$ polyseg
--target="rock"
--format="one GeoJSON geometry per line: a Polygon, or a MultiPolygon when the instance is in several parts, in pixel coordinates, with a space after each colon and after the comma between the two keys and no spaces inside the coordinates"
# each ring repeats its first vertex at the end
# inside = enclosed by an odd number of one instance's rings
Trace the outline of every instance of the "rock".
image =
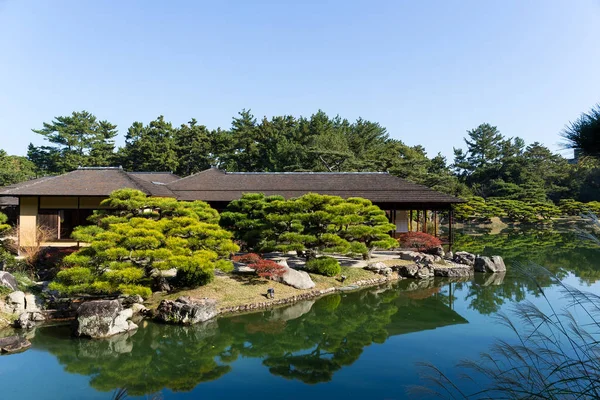
{"type": "Polygon", "coordinates": [[[441,267],[435,268],[434,273],[435,276],[442,277],[458,278],[469,277],[473,275],[473,271],[471,267],[462,265],[458,266],[446,267],[441,267]]]}
{"type": "Polygon", "coordinates": [[[399,266],[398,270],[398,274],[403,277],[408,278],[416,278],[419,270],[419,266],[415,264],[411,264],[413,265],[407,265],[399,266]]]}
{"type": "Polygon", "coordinates": [[[374,263],[369,264],[363,269],[367,270],[380,274],[387,276],[391,275],[393,271],[392,272],[392,268],[389,267],[385,264],[381,262],[376,262],[374,263]]]}
{"type": "Polygon", "coordinates": [[[140,314],[144,315],[148,313],[150,311],[142,304],[138,303],[134,303],[133,305],[132,303],[131,309],[134,315],[136,314],[140,314]]]}
{"type": "Polygon", "coordinates": [[[420,268],[419,269],[415,277],[415,278],[420,279],[426,279],[434,276],[434,271],[433,267],[428,266],[424,266],[420,268]]]}
{"type": "Polygon", "coordinates": [[[453,261],[459,264],[474,266],[475,260],[475,255],[467,252],[456,252],[454,255],[453,261]]]}
{"type": "Polygon", "coordinates": [[[495,272],[504,272],[506,271],[506,267],[502,257],[498,256],[492,256],[492,261],[494,264],[496,269],[495,272]]]}
{"type": "Polygon", "coordinates": [[[408,261],[414,261],[416,257],[420,256],[419,255],[419,253],[414,251],[400,251],[399,253],[400,259],[408,261]]]}
{"type": "Polygon", "coordinates": [[[315,284],[312,280],[307,272],[303,271],[299,271],[291,268],[287,268],[282,276],[277,277],[273,278],[277,281],[293,287],[299,289],[311,289],[315,287],[315,284]]]}
{"type": "Polygon", "coordinates": [[[10,336],[8,337],[0,338],[0,353],[14,353],[25,349],[31,346],[31,343],[26,339],[22,337],[18,336],[10,336]]]}
{"type": "Polygon", "coordinates": [[[153,279],[151,288],[153,292],[167,292],[171,291],[171,289],[170,285],[166,279],[167,278],[160,276],[158,276],[153,279]]]}
{"type": "Polygon", "coordinates": [[[252,268],[248,267],[247,264],[238,262],[233,262],[233,272],[237,273],[252,274],[256,273],[256,271],[252,268]]]}
{"type": "Polygon", "coordinates": [[[37,311],[25,311],[19,315],[19,317],[15,320],[14,324],[16,328],[28,329],[32,329],[39,323],[45,320],[44,316],[41,312],[37,311]]]}
{"type": "Polygon", "coordinates": [[[444,257],[445,253],[443,248],[442,246],[438,246],[427,250],[427,253],[432,255],[440,257],[444,257]]]}
{"type": "Polygon", "coordinates": [[[193,324],[209,320],[217,315],[216,300],[207,298],[198,299],[187,296],[182,296],[174,301],[170,300],[162,300],[157,309],[155,317],[158,321],[169,323],[184,324],[193,324]]]}
{"type": "Polygon", "coordinates": [[[119,300],[97,300],[93,301],[84,302],[77,311],[77,317],[75,325],[75,335],[93,338],[104,338],[137,329],[137,325],[128,320],[134,315],[132,309],[124,309],[119,300]]]}
{"type": "Polygon", "coordinates": [[[18,284],[16,280],[13,275],[8,272],[4,271],[0,271],[0,286],[3,286],[8,288],[13,291],[17,291],[18,289],[18,284]]]}
{"type": "Polygon", "coordinates": [[[6,312],[14,314],[19,314],[25,311],[26,302],[25,299],[25,293],[21,291],[16,291],[9,294],[6,298],[6,312]]]}
{"type": "Polygon", "coordinates": [[[131,296],[126,296],[121,299],[121,303],[124,308],[130,308],[135,304],[141,304],[145,301],[144,300],[140,295],[129,295],[131,296]]]}
{"type": "Polygon", "coordinates": [[[452,260],[454,259],[454,255],[452,251],[449,251],[449,252],[445,254],[444,258],[448,260],[452,260]]]}
{"type": "Polygon", "coordinates": [[[478,272],[489,272],[493,273],[500,272],[505,272],[506,268],[503,259],[499,256],[488,257],[484,256],[480,256],[475,259],[474,269],[478,272]]]}
{"type": "Polygon", "coordinates": [[[172,278],[176,277],[177,273],[177,268],[173,268],[165,270],[160,270],[156,268],[155,268],[150,271],[150,276],[154,278],[159,277],[168,278],[172,278]]]}

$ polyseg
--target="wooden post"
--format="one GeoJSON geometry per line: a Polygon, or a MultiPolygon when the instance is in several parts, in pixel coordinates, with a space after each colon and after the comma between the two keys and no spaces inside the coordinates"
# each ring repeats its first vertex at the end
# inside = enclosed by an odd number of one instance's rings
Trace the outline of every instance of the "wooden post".
{"type": "Polygon", "coordinates": [[[434,236],[437,237],[438,237],[438,215],[437,211],[433,211],[434,215],[433,217],[434,227],[434,236]]]}
{"type": "Polygon", "coordinates": [[[419,232],[420,230],[420,210],[416,210],[416,231],[419,232]]]}
{"type": "Polygon", "coordinates": [[[413,232],[413,228],[412,211],[413,211],[412,209],[408,211],[409,215],[408,217],[409,223],[409,231],[413,232]]]}
{"type": "Polygon", "coordinates": [[[452,247],[454,239],[453,232],[453,211],[451,208],[449,211],[449,251],[452,251],[452,247]]]}
{"type": "Polygon", "coordinates": [[[427,233],[427,210],[423,210],[423,213],[422,232],[427,233]]]}

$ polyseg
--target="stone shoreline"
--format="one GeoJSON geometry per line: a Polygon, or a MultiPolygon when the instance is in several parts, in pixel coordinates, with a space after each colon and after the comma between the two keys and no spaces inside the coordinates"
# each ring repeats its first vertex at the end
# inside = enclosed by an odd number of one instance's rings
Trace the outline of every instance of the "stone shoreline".
{"type": "Polygon", "coordinates": [[[334,287],[318,290],[312,290],[296,295],[274,300],[254,303],[243,304],[235,306],[222,307],[218,311],[219,315],[249,312],[271,308],[279,306],[289,305],[300,301],[312,299],[337,292],[346,292],[379,285],[404,279],[395,273],[393,276],[381,277],[357,281],[350,285],[339,287],[334,287]]]}

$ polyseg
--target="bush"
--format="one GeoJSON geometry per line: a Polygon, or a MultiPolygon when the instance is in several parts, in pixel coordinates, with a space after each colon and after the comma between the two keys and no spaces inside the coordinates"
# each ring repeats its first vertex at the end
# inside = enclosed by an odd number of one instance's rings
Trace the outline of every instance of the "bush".
{"type": "Polygon", "coordinates": [[[341,273],[341,268],[338,260],[332,257],[325,257],[314,258],[307,261],[305,266],[306,270],[312,272],[326,276],[332,277],[337,275],[341,273]]]}
{"type": "Polygon", "coordinates": [[[214,277],[214,271],[200,268],[188,265],[184,265],[177,269],[177,274],[175,278],[176,283],[180,286],[187,287],[195,287],[205,285],[213,281],[214,277]]]}
{"type": "Polygon", "coordinates": [[[398,240],[401,248],[407,248],[414,249],[417,251],[425,251],[441,246],[441,240],[429,234],[421,232],[407,232],[401,234],[398,240]]]}
{"type": "Polygon", "coordinates": [[[265,278],[271,278],[281,276],[285,273],[285,267],[275,262],[275,261],[263,259],[261,256],[255,253],[250,253],[246,254],[232,257],[234,262],[239,262],[247,264],[248,267],[254,269],[258,276],[265,278]]]}

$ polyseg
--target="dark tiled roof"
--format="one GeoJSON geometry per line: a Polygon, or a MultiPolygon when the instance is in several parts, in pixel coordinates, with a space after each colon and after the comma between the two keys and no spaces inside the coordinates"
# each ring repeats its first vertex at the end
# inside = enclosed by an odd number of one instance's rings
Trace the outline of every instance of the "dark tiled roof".
{"type": "Polygon", "coordinates": [[[17,197],[0,197],[0,207],[6,207],[17,206],[19,205],[19,201],[17,197]]]}
{"type": "Polygon", "coordinates": [[[277,194],[288,198],[300,196],[311,192],[334,195],[345,197],[364,197],[374,202],[417,203],[433,203],[442,204],[461,203],[461,199],[435,191],[425,186],[412,183],[408,181],[386,173],[312,173],[308,172],[288,173],[228,173],[215,169],[210,169],[188,177],[172,182],[166,186],[181,200],[229,201],[240,198],[243,193],[260,192],[269,195],[277,194]]]}
{"type": "Polygon", "coordinates": [[[179,178],[168,173],[151,174],[129,173],[119,168],[99,167],[97,168],[81,168],[62,175],[40,178],[5,187],[0,190],[0,196],[107,196],[114,190],[128,188],[140,190],[149,195],[174,197],[165,184],[171,182],[179,178]]]}

